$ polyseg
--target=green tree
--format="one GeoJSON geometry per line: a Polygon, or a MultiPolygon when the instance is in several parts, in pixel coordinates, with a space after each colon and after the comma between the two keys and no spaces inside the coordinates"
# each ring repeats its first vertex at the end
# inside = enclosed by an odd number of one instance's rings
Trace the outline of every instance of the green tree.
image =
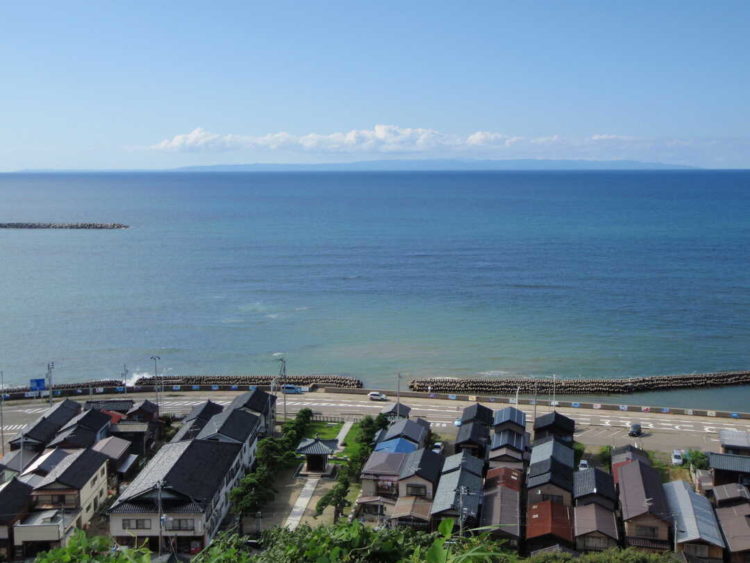
{"type": "Polygon", "coordinates": [[[240,480],[239,485],[234,488],[230,491],[230,498],[233,512],[242,515],[251,514],[257,511],[263,506],[274,498],[276,492],[272,485],[271,475],[262,465],[259,469],[246,475],[240,480]]]}
{"type": "Polygon", "coordinates": [[[231,534],[223,532],[215,538],[209,546],[202,551],[198,556],[193,559],[193,563],[250,563],[251,557],[247,549],[243,538],[235,534],[231,534]]]}
{"type": "Polygon", "coordinates": [[[343,471],[340,475],[335,486],[320,498],[316,505],[315,514],[316,517],[322,514],[326,507],[331,506],[334,508],[333,520],[334,524],[337,523],[345,508],[351,504],[347,498],[350,488],[350,482],[348,478],[347,472],[343,471]]]}
{"type": "Polygon", "coordinates": [[[113,538],[102,536],[89,537],[81,530],[76,530],[65,547],[60,547],[38,555],[34,561],[38,563],[151,563],[151,552],[146,547],[134,548],[122,548],[115,551],[115,544],[113,538]]]}
{"type": "Polygon", "coordinates": [[[601,463],[607,467],[611,466],[612,452],[612,445],[605,445],[600,448],[598,453],[601,463]]]}
{"type": "Polygon", "coordinates": [[[698,450],[690,449],[684,454],[684,458],[687,463],[694,466],[696,469],[700,469],[705,470],[709,469],[709,456],[705,452],[698,450]]]}

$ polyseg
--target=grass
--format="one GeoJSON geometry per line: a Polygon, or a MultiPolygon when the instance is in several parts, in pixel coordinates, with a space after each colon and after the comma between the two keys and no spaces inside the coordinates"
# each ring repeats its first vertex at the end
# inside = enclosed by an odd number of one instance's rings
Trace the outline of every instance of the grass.
{"type": "Polygon", "coordinates": [[[342,423],[311,422],[305,434],[305,437],[312,438],[317,436],[322,439],[335,439],[344,424],[342,423]]]}
{"type": "Polygon", "coordinates": [[[343,456],[350,457],[354,453],[355,449],[359,448],[360,428],[360,423],[354,423],[344,439],[345,446],[343,452],[343,456]]]}

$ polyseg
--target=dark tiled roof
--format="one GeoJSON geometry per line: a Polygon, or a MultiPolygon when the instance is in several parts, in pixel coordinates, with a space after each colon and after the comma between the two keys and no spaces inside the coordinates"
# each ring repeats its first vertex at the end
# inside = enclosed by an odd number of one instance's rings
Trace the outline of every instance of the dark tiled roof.
{"type": "Polygon", "coordinates": [[[598,504],[594,503],[582,506],[578,506],[574,508],[575,536],[577,537],[594,532],[599,532],[617,541],[619,537],[616,518],[614,513],[598,504]]]}
{"type": "Polygon", "coordinates": [[[459,427],[455,443],[458,445],[469,443],[484,446],[489,442],[489,429],[483,424],[479,422],[473,421],[471,422],[464,423],[459,427]]]}
{"type": "Polygon", "coordinates": [[[388,416],[388,415],[397,416],[401,417],[408,418],[409,414],[412,408],[402,403],[393,403],[387,405],[382,409],[381,413],[388,416]]]}
{"type": "Polygon", "coordinates": [[[742,552],[750,549],[750,503],[746,503],[735,506],[725,507],[716,509],[716,515],[719,521],[723,534],[728,546],[728,550],[732,553],[742,552]]]}
{"type": "Polygon", "coordinates": [[[13,477],[12,479],[4,483],[0,484],[0,523],[8,525],[13,523],[19,515],[25,512],[29,506],[31,487],[13,477]]]}
{"type": "Polygon", "coordinates": [[[442,472],[444,474],[460,469],[464,469],[480,477],[483,475],[484,461],[476,457],[465,451],[463,452],[449,456],[444,461],[442,472]]]}
{"type": "MultiPolygon", "coordinates": [[[[114,506],[110,511],[111,513],[126,514],[150,513],[158,510],[157,502],[148,500],[143,502],[123,502],[114,506]]],[[[204,508],[201,504],[187,500],[182,502],[170,503],[168,507],[169,513],[192,513],[194,514],[203,512],[204,508]]]]}
{"type": "Polygon", "coordinates": [[[499,532],[512,536],[520,537],[520,491],[507,487],[503,486],[484,490],[482,505],[480,526],[499,526],[499,532]]]}
{"type": "Polygon", "coordinates": [[[711,452],[709,454],[709,463],[711,468],[714,469],[750,474],[750,456],[744,456],[729,454],[723,454],[711,452]]]}
{"type": "Polygon", "coordinates": [[[86,410],[94,409],[101,410],[108,410],[123,413],[127,413],[132,407],[135,401],[128,399],[113,399],[109,400],[103,399],[105,400],[90,400],[86,401],[83,408],[86,410]]]}
{"type": "Polygon", "coordinates": [[[468,493],[463,496],[463,505],[469,517],[477,517],[482,495],[482,478],[463,468],[449,473],[443,473],[441,477],[434,495],[431,513],[436,514],[450,510],[458,510],[460,499],[459,489],[465,486],[468,493]]]}
{"type": "Polygon", "coordinates": [[[536,431],[554,427],[563,432],[573,434],[575,430],[575,421],[572,419],[563,415],[556,411],[539,416],[534,423],[534,430],[536,431]]]}
{"type": "Polygon", "coordinates": [[[514,407],[507,407],[494,412],[493,425],[496,426],[509,422],[514,423],[525,429],[526,421],[526,416],[524,412],[514,407]]]}
{"type": "Polygon", "coordinates": [[[27,468],[27,472],[42,476],[46,476],[50,472],[65,458],[76,451],[59,448],[54,449],[47,449],[27,468]]]}
{"type": "Polygon", "coordinates": [[[645,514],[649,513],[666,522],[670,522],[671,518],[669,509],[661,482],[660,474],[656,469],[639,461],[634,461],[619,467],[619,499],[623,521],[645,514]]]}
{"type": "Polygon", "coordinates": [[[478,403],[476,403],[463,409],[461,420],[462,424],[474,421],[479,422],[489,427],[493,425],[493,410],[478,403]]]}
{"type": "Polygon", "coordinates": [[[193,407],[188,415],[185,416],[184,420],[185,422],[192,421],[199,418],[205,422],[215,415],[223,411],[223,407],[220,405],[209,400],[193,407]]]}
{"type": "Polygon", "coordinates": [[[90,449],[86,449],[72,453],[59,462],[35,488],[36,489],[45,487],[53,483],[58,482],[76,489],[81,489],[93,476],[100,467],[107,462],[107,457],[100,453],[90,449]]]}
{"type": "Polygon", "coordinates": [[[260,413],[266,415],[269,413],[269,409],[276,403],[276,397],[258,388],[239,394],[230,404],[228,409],[239,409],[244,408],[254,412],[260,413]]]}
{"type": "Polygon", "coordinates": [[[301,441],[296,450],[296,453],[308,455],[332,455],[336,450],[338,446],[338,440],[334,439],[328,440],[317,438],[306,438],[301,441]]]}
{"type": "Polygon", "coordinates": [[[91,429],[79,426],[74,426],[58,432],[55,436],[48,444],[49,447],[57,447],[63,445],[72,448],[85,448],[93,446],[96,442],[97,432],[91,429]]]}
{"type": "Polygon", "coordinates": [[[553,437],[535,442],[533,448],[532,446],[530,463],[533,464],[549,459],[553,459],[561,463],[570,467],[574,467],[574,459],[575,455],[573,449],[569,446],[559,441],[553,437]]]}
{"type": "Polygon", "coordinates": [[[527,447],[527,437],[526,433],[517,433],[511,430],[507,429],[500,432],[493,433],[491,439],[491,450],[507,447],[512,448],[520,452],[524,452],[527,447]]]}
{"type": "Polygon", "coordinates": [[[368,459],[363,468],[362,474],[399,476],[408,454],[401,453],[379,452],[373,452],[368,459]]]}
{"type": "Polygon", "coordinates": [[[530,465],[527,482],[527,488],[532,489],[550,483],[555,485],[567,491],[573,492],[573,469],[552,459],[530,465]]]}
{"type": "Polygon", "coordinates": [[[428,432],[423,425],[417,423],[411,420],[405,419],[401,419],[392,423],[387,429],[380,441],[384,441],[399,437],[403,437],[409,439],[418,444],[422,444],[426,440],[428,432]]]}
{"type": "Polygon", "coordinates": [[[22,436],[36,442],[45,444],[54,437],[54,435],[81,411],[81,405],[77,402],[66,399],[65,400],[52,406],[48,409],[34,422],[27,425],[21,431],[10,443],[20,442],[22,436]]]}
{"type": "Polygon", "coordinates": [[[240,442],[245,442],[256,430],[260,423],[260,419],[255,415],[244,410],[232,409],[227,410],[213,416],[202,429],[196,438],[201,439],[210,439],[215,436],[218,435],[240,442]]]}
{"type": "Polygon", "coordinates": [[[71,419],[60,428],[63,430],[76,426],[97,432],[107,425],[111,420],[108,415],[98,410],[93,409],[83,411],[79,414],[71,419]]]}
{"type": "Polygon", "coordinates": [[[27,467],[36,459],[39,453],[28,450],[16,449],[18,450],[9,451],[4,457],[0,458],[0,470],[9,470],[18,473],[22,472],[27,467]]]}
{"type": "Polygon", "coordinates": [[[153,415],[154,414],[158,413],[159,409],[157,405],[150,401],[146,399],[139,402],[132,406],[132,407],[127,414],[131,415],[139,411],[142,411],[153,415]]]}
{"type": "Polygon", "coordinates": [[[596,494],[616,502],[617,497],[613,479],[611,475],[597,468],[589,468],[574,473],[574,498],[578,498],[592,494],[596,494]]]}
{"type": "Polygon", "coordinates": [[[73,400],[66,399],[61,402],[51,407],[40,416],[61,427],[81,411],[81,405],[73,400]]]}
{"type": "Polygon", "coordinates": [[[438,481],[443,465],[443,457],[436,453],[426,448],[422,448],[407,455],[404,465],[402,467],[399,478],[404,479],[416,475],[434,483],[438,481]]]}

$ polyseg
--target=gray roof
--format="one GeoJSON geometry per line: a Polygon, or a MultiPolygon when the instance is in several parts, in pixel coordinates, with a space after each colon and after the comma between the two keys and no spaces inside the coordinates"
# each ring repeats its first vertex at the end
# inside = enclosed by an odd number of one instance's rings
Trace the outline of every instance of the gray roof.
{"type": "Polygon", "coordinates": [[[193,407],[189,413],[185,416],[184,421],[186,422],[198,419],[202,420],[204,423],[217,414],[223,412],[223,407],[220,405],[209,400],[207,400],[193,407]]]}
{"type": "Polygon", "coordinates": [[[475,403],[463,409],[461,420],[462,424],[474,421],[479,422],[489,427],[493,425],[493,411],[489,408],[478,403],[475,403]]]}
{"type": "Polygon", "coordinates": [[[550,483],[570,492],[573,492],[573,468],[552,459],[547,460],[530,465],[528,470],[527,487],[529,489],[535,488],[550,483]]]}
{"type": "Polygon", "coordinates": [[[469,517],[476,517],[482,497],[482,477],[462,468],[458,470],[442,474],[433,499],[431,514],[435,515],[448,510],[458,510],[460,502],[459,495],[459,487],[466,487],[469,494],[465,494],[463,498],[463,505],[469,517]]]}
{"type": "Polygon", "coordinates": [[[511,422],[516,424],[525,429],[526,421],[526,416],[524,412],[514,407],[507,407],[494,412],[493,425],[496,426],[507,422],[511,422]]]}
{"type": "Polygon", "coordinates": [[[572,419],[556,411],[539,416],[534,422],[534,429],[535,431],[544,429],[553,428],[565,433],[573,434],[575,430],[575,421],[572,419]]]}
{"type": "Polygon", "coordinates": [[[444,462],[442,472],[443,475],[460,469],[468,471],[478,476],[482,476],[484,465],[484,461],[476,457],[465,451],[447,457],[444,462]]]}
{"type": "Polygon", "coordinates": [[[35,487],[35,489],[42,488],[57,482],[80,490],[107,461],[107,457],[103,454],[90,449],[84,449],[72,453],[60,461],[35,487]]]}
{"type": "Polygon", "coordinates": [[[88,410],[84,410],[64,424],[61,428],[62,431],[73,427],[84,428],[96,432],[100,430],[111,421],[110,416],[96,409],[92,409],[88,410]]]}
{"type": "Polygon", "coordinates": [[[619,499],[623,521],[645,514],[649,513],[666,522],[670,522],[671,518],[659,472],[652,467],[637,460],[619,467],[619,499]]]}
{"type": "Polygon", "coordinates": [[[194,439],[196,440],[165,444],[149,462],[120,496],[113,506],[113,510],[126,501],[131,501],[156,490],[157,483],[163,479],[165,489],[184,496],[202,505],[211,499],[220,488],[226,476],[236,459],[241,449],[239,444],[194,439]]]}
{"type": "Polygon", "coordinates": [[[266,415],[270,412],[269,411],[276,401],[276,396],[266,392],[258,388],[254,389],[241,394],[234,398],[228,408],[231,409],[245,409],[266,415]]]}
{"type": "Polygon", "coordinates": [[[130,399],[103,399],[101,400],[87,400],[84,405],[84,410],[96,409],[99,410],[108,410],[125,414],[132,408],[134,401],[130,399]]]}
{"type": "Polygon", "coordinates": [[[63,445],[66,447],[79,448],[84,448],[93,446],[96,441],[97,432],[86,427],[73,426],[57,433],[53,439],[47,445],[51,447],[57,447],[63,445]]]}
{"type": "Polygon", "coordinates": [[[422,444],[426,440],[428,432],[423,425],[408,419],[401,419],[392,423],[386,430],[379,441],[384,441],[399,437],[407,438],[417,444],[422,444]]]}
{"type": "Polygon", "coordinates": [[[130,441],[115,436],[111,436],[98,441],[92,448],[93,450],[102,453],[112,460],[119,460],[128,450],[131,445],[130,441]]]}
{"type": "Polygon", "coordinates": [[[28,485],[14,478],[0,484],[0,507],[3,507],[0,511],[0,524],[10,524],[14,522],[18,516],[26,511],[30,503],[30,495],[32,488],[28,485]]]}
{"type": "Polygon", "coordinates": [[[147,399],[144,399],[133,405],[129,410],[127,414],[130,415],[142,410],[143,411],[150,414],[157,414],[159,410],[159,406],[147,399]]]}
{"type": "Polygon", "coordinates": [[[599,532],[617,541],[619,537],[616,518],[614,513],[598,504],[594,503],[586,505],[574,507],[574,532],[576,537],[588,534],[594,532],[599,532]]]}
{"type": "Polygon", "coordinates": [[[388,415],[392,415],[407,418],[412,408],[402,403],[393,403],[385,406],[381,411],[382,414],[388,415]]]}
{"type": "Polygon", "coordinates": [[[36,458],[39,454],[36,452],[25,449],[16,449],[18,450],[9,451],[4,457],[0,458],[0,470],[10,470],[19,473],[26,469],[36,458]]]}
{"type": "Polygon", "coordinates": [[[526,433],[517,433],[511,430],[507,429],[500,432],[494,433],[491,438],[491,445],[490,449],[493,450],[505,447],[510,447],[519,451],[520,452],[524,452],[528,446],[526,433]]]}
{"type": "Polygon", "coordinates": [[[750,474],[750,456],[745,456],[729,454],[723,454],[711,452],[709,454],[709,464],[712,469],[716,469],[741,473],[746,473],[750,474]]]}
{"type": "Polygon", "coordinates": [[[65,400],[52,406],[48,409],[35,421],[25,426],[11,442],[20,441],[21,436],[46,445],[64,425],[78,414],[81,409],[81,405],[77,402],[66,399],[65,400]]]}
{"type": "Polygon", "coordinates": [[[630,444],[614,448],[611,453],[611,464],[614,465],[621,462],[636,459],[640,460],[649,465],[651,465],[650,459],[645,451],[630,444]]]}
{"type": "Polygon", "coordinates": [[[734,430],[723,429],[719,431],[720,444],[725,447],[746,449],[750,449],[750,432],[734,430]]]}
{"type": "Polygon", "coordinates": [[[617,496],[612,475],[597,468],[590,467],[584,470],[578,471],[574,473],[574,498],[578,498],[592,494],[596,494],[616,502],[617,496]]]}
{"type": "Polygon", "coordinates": [[[718,504],[725,501],[739,499],[744,499],[750,503],[750,492],[746,486],[739,483],[730,483],[728,484],[713,487],[711,491],[718,504]]]}
{"type": "Polygon", "coordinates": [[[750,550],[750,503],[745,503],[736,506],[726,507],[716,509],[716,515],[731,554],[750,550]]]}
{"type": "Polygon", "coordinates": [[[551,437],[538,442],[532,447],[531,454],[530,464],[534,464],[549,459],[553,459],[564,465],[574,467],[574,452],[572,448],[551,437]]]}
{"type": "Polygon", "coordinates": [[[686,481],[672,481],[663,485],[666,496],[668,506],[674,517],[676,526],[677,543],[701,541],[723,548],[725,547],[719,525],[710,502],[707,498],[696,493],[686,481]]]}
{"type": "Polygon", "coordinates": [[[422,448],[408,454],[400,472],[399,479],[404,479],[416,475],[434,483],[439,479],[443,464],[443,457],[436,453],[426,448],[422,448]]]}
{"type": "Polygon", "coordinates": [[[476,421],[472,421],[461,425],[458,430],[455,442],[458,445],[469,443],[479,445],[486,445],[489,441],[489,429],[483,424],[476,421]]]}
{"type": "Polygon", "coordinates": [[[482,505],[480,526],[499,526],[499,532],[520,538],[520,492],[505,486],[502,486],[484,490],[482,505]]]}
{"type": "Polygon", "coordinates": [[[212,439],[222,437],[230,439],[242,443],[248,440],[256,431],[260,423],[259,417],[244,410],[228,409],[213,416],[206,424],[197,435],[197,439],[212,439]]]}
{"type": "Polygon", "coordinates": [[[296,449],[296,453],[308,455],[332,455],[337,450],[338,444],[338,439],[332,439],[330,440],[322,439],[315,437],[317,438],[306,438],[302,440],[296,449]]]}
{"type": "Polygon", "coordinates": [[[408,454],[401,453],[379,452],[373,452],[368,459],[363,468],[362,474],[399,476],[404,463],[408,454]]]}
{"type": "Polygon", "coordinates": [[[28,465],[25,473],[33,473],[41,476],[45,476],[55,468],[61,461],[72,453],[75,453],[75,450],[68,450],[60,448],[46,449],[39,457],[35,459],[33,463],[28,465]]]}

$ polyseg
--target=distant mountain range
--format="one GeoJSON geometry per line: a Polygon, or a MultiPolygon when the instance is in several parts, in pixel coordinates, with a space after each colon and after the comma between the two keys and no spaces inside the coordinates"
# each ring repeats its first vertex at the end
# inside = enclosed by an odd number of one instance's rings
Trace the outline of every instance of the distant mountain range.
{"type": "Polygon", "coordinates": [[[178,168],[179,171],[198,172],[246,172],[301,171],[487,171],[524,170],[532,171],[557,170],[682,170],[697,169],[697,167],[659,163],[624,160],[597,161],[581,160],[551,160],[529,159],[507,160],[469,160],[447,159],[430,159],[428,160],[378,160],[343,163],[308,164],[249,164],[193,166],[178,168]]]}

